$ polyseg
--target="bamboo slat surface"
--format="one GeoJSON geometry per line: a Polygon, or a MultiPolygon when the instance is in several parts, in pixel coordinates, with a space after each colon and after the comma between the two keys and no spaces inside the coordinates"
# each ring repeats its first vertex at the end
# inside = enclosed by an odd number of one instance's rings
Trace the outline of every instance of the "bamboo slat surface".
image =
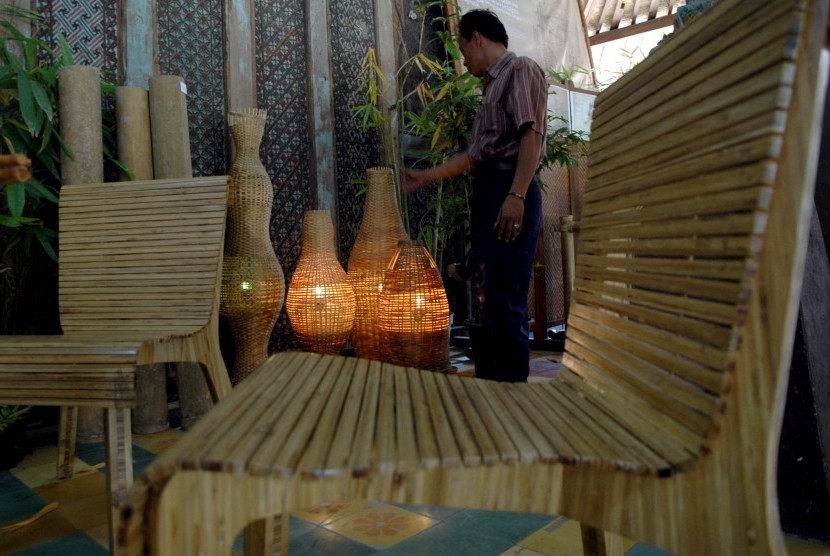
{"type": "Polygon", "coordinates": [[[296,353],[274,355],[196,427],[145,470],[121,511],[120,544],[128,554],[226,553],[241,528],[262,518],[332,499],[352,498],[553,513],[683,554],[780,554],[784,552],[777,512],[775,455],[782,416],[806,239],[805,215],[810,207],[828,59],[819,55],[827,23],[828,0],[772,0],[761,10],[750,0],[721,0],[596,99],[589,170],[563,369],[556,380],[541,384],[505,384],[433,373],[353,358],[296,353]]]}
{"type": "Polygon", "coordinates": [[[110,512],[115,511],[132,480],[130,408],[136,405],[136,365],[158,362],[193,361],[204,365],[211,390],[217,399],[231,389],[218,346],[218,299],[227,189],[225,177],[62,186],[59,203],[59,305],[63,336],[0,336],[0,403],[61,406],[59,477],[72,476],[77,406],[105,408],[108,493],[110,512]]]}

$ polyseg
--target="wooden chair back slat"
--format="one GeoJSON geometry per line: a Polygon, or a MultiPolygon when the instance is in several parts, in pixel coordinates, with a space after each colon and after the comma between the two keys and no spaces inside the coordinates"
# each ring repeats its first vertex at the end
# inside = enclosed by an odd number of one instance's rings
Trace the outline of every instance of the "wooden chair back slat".
{"type": "MultiPolygon", "coordinates": [[[[693,34],[681,33],[656,52],[653,58],[599,96],[595,108],[573,301],[567,328],[565,364],[594,388],[615,391],[628,402],[654,409],[682,430],[689,458],[700,452],[717,429],[735,360],[767,224],[767,213],[774,184],[794,81],[800,14],[786,12],[789,1],[773,1],[762,13],[741,18],[726,10],[713,26],[693,34]],[[726,32],[731,39],[708,42],[726,32]]],[[[746,3],[733,8],[747,11],[746,3]]]]}
{"type": "Polygon", "coordinates": [[[65,333],[94,329],[139,333],[144,329],[152,329],[154,322],[163,322],[157,328],[168,328],[180,334],[200,330],[214,313],[226,208],[225,177],[194,178],[187,186],[171,187],[162,181],[76,185],[67,185],[62,189],[59,218],[60,234],[60,260],[59,283],[61,322],[65,333]]]}

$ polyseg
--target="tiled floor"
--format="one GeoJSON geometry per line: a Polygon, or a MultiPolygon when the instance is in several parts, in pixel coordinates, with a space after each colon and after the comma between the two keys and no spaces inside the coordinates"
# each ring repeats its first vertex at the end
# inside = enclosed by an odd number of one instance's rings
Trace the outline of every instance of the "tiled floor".
{"type": "MultiPolygon", "coordinates": [[[[326,505],[293,513],[290,521],[289,552],[293,555],[371,555],[488,556],[492,555],[553,556],[582,554],[578,523],[556,516],[425,506],[406,506],[367,501],[336,501],[326,505]]],[[[0,554],[60,556],[105,555],[107,539],[103,466],[104,454],[101,445],[80,446],[76,455],[76,477],[65,481],[55,480],[56,446],[44,446],[37,449],[14,469],[0,473],[0,524],[32,515],[51,502],[58,502],[58,508],[31,524],[12,533],[0,534],[0,554]]],[[[136,475],[159,453],[176,441],[181,431],[172,429],[158,434],[134,436],[134,466],[136,475]]],[[[532,380],[545,380],[556,372],[557,360],[555,354],[537,353],[532,365],[532,380]]],[[[830,547],[788,538],[790,553],[796,555],[830,555],[830,547]]],[[[625,547],[627,556],[655,556],[667,553],[630,541],[625,547]]],[[[469,372],[469,360],[456,352],[452,361],[462,373],[469,372]]],[[[236,550],[241,553],[241,539],[236,550]]]]}

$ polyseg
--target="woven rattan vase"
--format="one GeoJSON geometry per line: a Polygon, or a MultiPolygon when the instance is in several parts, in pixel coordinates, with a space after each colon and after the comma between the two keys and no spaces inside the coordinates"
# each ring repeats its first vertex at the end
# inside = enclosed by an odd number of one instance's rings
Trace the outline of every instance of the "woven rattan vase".
{"type": "Polygon", "coordinates": [[[383,290],[380,296],[378,312],[382,360],[397,364],[432,370],[449,371],[449,309],[448,300],[438,268],[422,242],[405,240],[400,242],[398,251],[394,255],[384,276],[383,290]]]}
{"type": "Polygon", "coordinates": [[[266,110],[244,109],[229,114],[229,125],[237,151],[230,173],[229,184],[228,232],[224,258],[220,313],[227,318],[235,343],[235,359],[231,376],[234,384],[240,382],[267,358],[270,334],[283,303],[285,290],[284,275],[270,240],[269,223],[273,197],[273,188],[269,177],[259,157],[259,148],[265,126],[266,110]]]}
{"type": "Polygon", "coordinates": [[[407,238],[396,201],[392,170],[388,168],[369,168],[367,172],[367,182],[366,199],[361,227],[359,231],[348,262],[348,275],[357,299],[357,315],[352,339],[357,356],[372,359],[382,359],[380,343],[380,330],[378,324],[378,303],[381,292],[384,274],[392,257],[397,249],[399,241],[407,238]]]}
{"type": "Polygon", "coordinates": [[[355,294],[335,253],[332,221],[328,210],[312,210],[305,213],[301,255],[291,280],[286,301],[286,310],[300,348],[306,351],[322,353],[341,353],[352,332],[356,308],[355,294]]]}

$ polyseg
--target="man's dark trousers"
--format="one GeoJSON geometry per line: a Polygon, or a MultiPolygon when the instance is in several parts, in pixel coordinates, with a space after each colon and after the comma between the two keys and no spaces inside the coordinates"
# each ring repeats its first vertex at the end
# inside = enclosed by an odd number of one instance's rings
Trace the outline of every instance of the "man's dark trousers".
{"type": "Polygon", "coordinates": [[[475,171],[471,204],[472,259],[474,267],[474,294],[478,302],[480,325],[471,327],[471,341],[477,377],[508,382],[526,382],[529,372],[528,292],[541,222],[542,203],[539,185],[534,178],[526,194],[523,222],[520,235],[513,241],[498,240],[495,225],[499,210],[510,189],[516,168],[508,163],[477,164],[475,171]]]}

